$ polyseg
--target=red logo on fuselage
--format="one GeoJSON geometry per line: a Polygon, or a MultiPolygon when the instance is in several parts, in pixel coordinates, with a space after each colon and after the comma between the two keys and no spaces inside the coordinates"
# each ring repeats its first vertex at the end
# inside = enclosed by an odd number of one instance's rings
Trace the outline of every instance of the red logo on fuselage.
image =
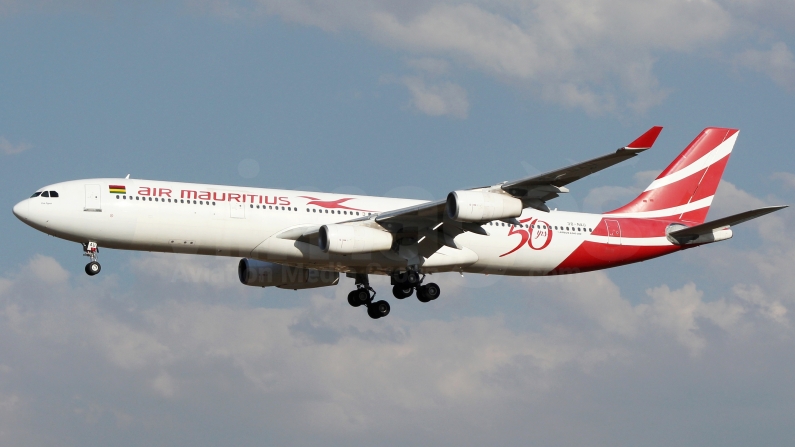
{"type": "Polygon", "coordinates": [[[306,196],[298,196],[310,200],[306,205],[314,205],[322,208],[331,209],[342,209],[356,211],[361,211],[368,212],[371,210],[366,210],[355,208],[349,207],[341,204],[354,199],[352,198],[345,198],[332,201],[323,201],[317,198],[306,196]]]}
{"type": "Polygon", "coordinates": [[[512,225],[509,230],[508,235],[518,234],[521,238],[520,242],[516,247],[500,256],[503,257],[515,252],[524,246],[525,244],[534,250],[542,250],[551,244],[552,237],[552,230],[550,226],[547,222],[531,218],[519,221],[523,223],[529,222],[530,229],[518,228],[512,225]]]}

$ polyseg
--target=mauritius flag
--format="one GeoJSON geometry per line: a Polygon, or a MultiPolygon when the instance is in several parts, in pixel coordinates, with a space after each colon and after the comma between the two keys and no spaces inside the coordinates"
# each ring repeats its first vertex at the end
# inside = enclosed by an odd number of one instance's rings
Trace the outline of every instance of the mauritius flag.
{"type": "Polygon", "coordinates": [[[109,192],[113,194],[126,194],[126,187],[123,185],[109,185],[109,192]]]}

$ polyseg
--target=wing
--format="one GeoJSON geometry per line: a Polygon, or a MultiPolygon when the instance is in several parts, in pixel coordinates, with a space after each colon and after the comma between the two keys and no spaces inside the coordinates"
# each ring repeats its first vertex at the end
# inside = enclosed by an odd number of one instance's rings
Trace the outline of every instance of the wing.
{"type": "MultiPolygon", "coordinates": [[[[543,174],[481,189],[486,190],[501,189],[514,197],[521,198],[524,205],[545,211],[550,211],[545,202],[569,190],[563,186],[633,157],[651,147],[663,128],[656,125],[628,145],[612,153],[543,174]]],[[[438,200],[401,209],[380,213],[375,220],[389,231],[395,233],[396,237],[414,237],[418,242],[420,254],[436,252],[442,245],[458,248],[453,239],[459,234],[466,231],[487,235],[486,230],[478,223],[452,221],[448,216],[446,210],[447,200],[438,200]]],[[[504,219],[509,224],[520,225],[515,219],[504,219]]]]}
{"type": "Polygon", "coordinates": [[[629,159],[652,147],[663,128],[656,125],[628,145],[608,154],[539,175],[508,182],[501,185],[503,190],[516,197],[520,197],[527,200],[529,206],[545,211],[549,210],[543,203],[556,197],[561,193],[569,192],[565,185],[629,159]]]}

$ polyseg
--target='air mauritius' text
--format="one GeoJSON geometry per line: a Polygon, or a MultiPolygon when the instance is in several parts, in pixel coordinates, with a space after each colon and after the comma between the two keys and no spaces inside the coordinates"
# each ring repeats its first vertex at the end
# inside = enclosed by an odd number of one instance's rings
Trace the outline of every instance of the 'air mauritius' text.
{"type": "MultiPolygon", "coordinates": [[[[291,203],[287,197],[266,196],[255,194],[210,191],[184,190],[179,190],[179,198],[184,199],[190,199],[225,202],[223,201],[257,204],[278,205],[289,206],[291,203]]],[[[172,198],[172,194],[177,194],[169,188],[159,188],[139,187],[137,194],[141,196],[165,197],[172,198]]]]}

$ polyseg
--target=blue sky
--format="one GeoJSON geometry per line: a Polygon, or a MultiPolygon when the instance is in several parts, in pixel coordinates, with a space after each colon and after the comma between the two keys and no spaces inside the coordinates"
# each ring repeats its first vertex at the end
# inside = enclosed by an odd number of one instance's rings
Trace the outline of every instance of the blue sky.
{"type": "Polygon", "coordinates": [[[426,306],[412,299],[395,305],[389,318],[374,322],[344,302],[351,280],[333,288],[296,292],[249,289],[235,282],[235,260],[102,251],[103,274],[87,279],[79,246],[38,233],[15,219],[10,207],[43,185],[63,180],[115,176],[440,199],[452,189],[497,183],[606,153],[629,142],[654,124],[665,127],[653,151],[570,186],[573,193],[555,203],[560,209],[594,211],[629,200],[705,126],[728,126],[742,129],[710,218],[764,205],[793,203],[795,180],[790,132],[795,99],[795,6],[785,1],[533,1],[529,2],[231,1],[120,2],[0,0],[0,172],[3,239],[0,277],[0,439],[4,445],[155,445],[367,444],[472,445],[530,442],[540,445],[732,445],[791,443],[795,435],[788,417],[793,411],[793,281],[788,273],[795,257],[791,210],[739,227],[731,241],[607,272],[551,280],[441,275],[442,298],[426,306]]]}

